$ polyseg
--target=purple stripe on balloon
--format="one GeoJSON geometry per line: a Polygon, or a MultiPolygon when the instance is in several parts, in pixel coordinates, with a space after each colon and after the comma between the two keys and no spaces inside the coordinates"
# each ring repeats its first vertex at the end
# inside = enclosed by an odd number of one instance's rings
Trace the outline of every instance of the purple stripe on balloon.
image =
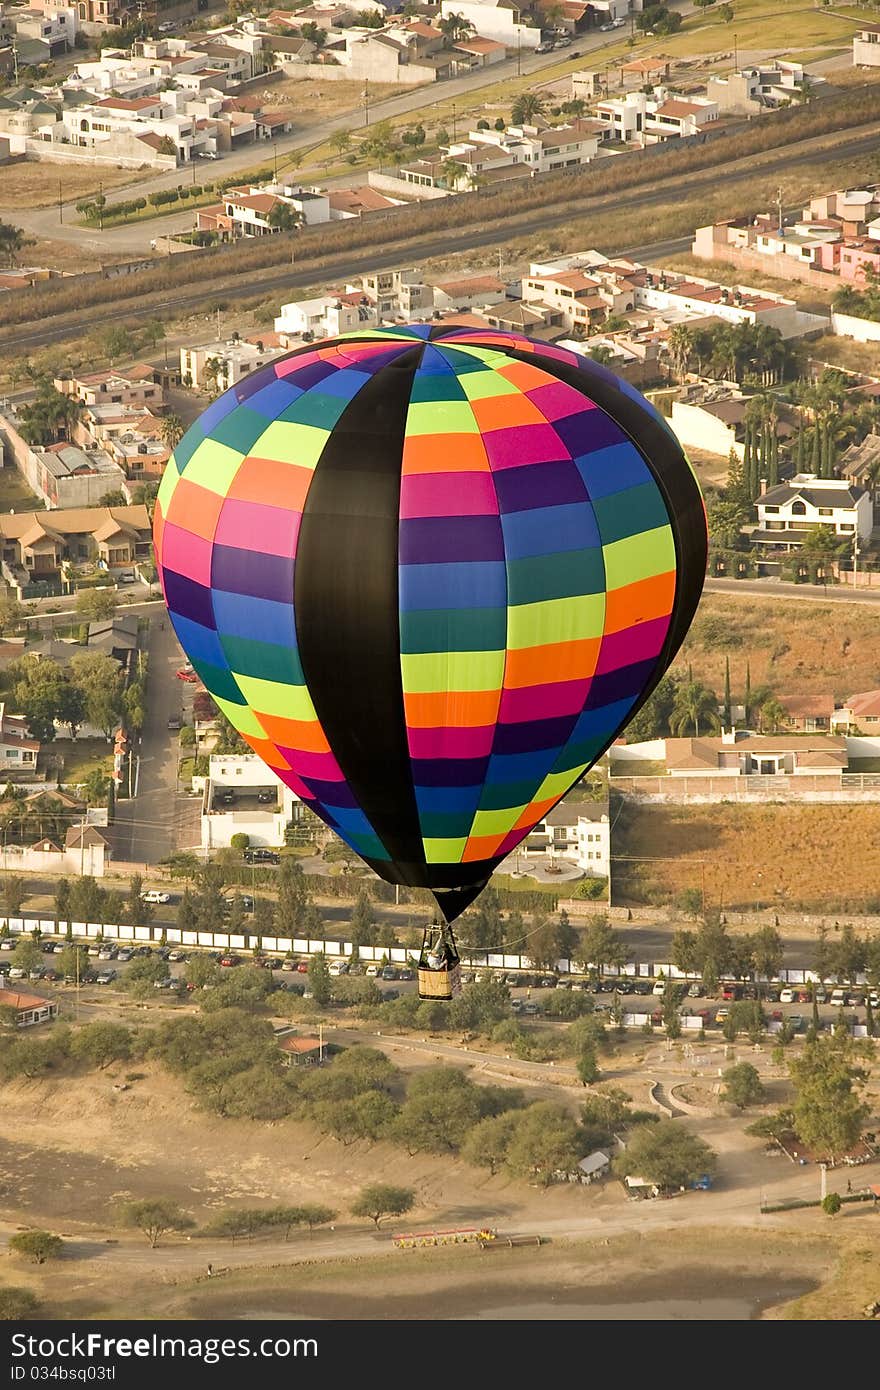
{"type": "Polygon", "coordinates": [[[666,638],[670,621],[668,617],[661,617],[603,636],[596,672],[602,675],[617,669],[658,655],[666,638]]]}
{"type": "Polygon", "coordinates": [[[302,513],[262,503],[257,503],[226,497],[217,522],[214,539],[215,544],[247,549],[250,553],[256,544],[262,552],[281,557],[293,558],[295,554],[302,513]]]}
{"type": "Polygon", "coordinates": [[[611,417],[599,408],[595,408],[586,412],[571,416],[557,421],[554,427],[567,452],[574,456],[590,453],[627,440],[627,436],[611,417]]]}
{"type": "Polygon", "coordinates": [[[214,628],[215,623],[210,589],[163,566],[166,602],[173,618],[177,614],[205,627],[214,628]]]}
{"type": "Polygon", "coordinates": [[[501,470],[493,475],[501,511],[505,514],[542,508],[587,502],[587,493],[578,469],[570,458],[517,468],[501,470]]]}
{"type": "Polygon", "coordinates": [[[411,765],[414,787],[474,787],[480,785],[485,779],[489,761],[488,757],[455,760],[443,759],[412,759],[411,765]]]}
{"type": "Polygon", "coordinates": [[[482,437],[493,470],[515,468],[526,465],[563,459],[570,453],[554,427],[548,424],[509,426],[510,427],[486,432],[482,437]]]}
{"type": "Polygon", "coordinates": [[[335,807],[360,809],[359,804],[347,783],[343,781],[330,781],[310,777],[302,779],[310,787],[313,797],[331,810],[335,807]]]}
{"type": "Polygon", "coordinates": [[[487,726],[452,728],[408,728],[409,751],[412,758],[420,760],[481,758],[491,753],[495,726],[487,726]]]}
{"type": "Polygon", "coordinates": [[[595,676],[589,694],[589,708],[597,708],[640,693],[656,669],[657,663],[656,657],[595,676]]]}
{"type": "Polygon", "coordinates": [[[510,723],[577,714],[582,710],[590,689],[590,679],[560,682],[503,691],[499,711],[499,723],[510,723]]]}
{"type": "Polygon", "coordinates": [[[448,518],[413,518],[401,520],[399,531],[399,560],[402,565],[437,563],[452,560],[459,562],[505,560],[503,537],[498,516],[466,516],[459,518],[451,528],[448,518]]]}
{"type": "Polygon", "coordinates": [[[405,474],[401,480],[400,513],[401,518],[497,515],[499,509],[497,497],[491,474],[487,470],[479,472],[451,472],[428,474],[405,474]]]}
{"type": "Polygon", "coordinates": [[[293,590],[294,563],[291,558],[276,556],[214,544],[212,570],[212,584],[215,588],[285,603],[292,602],[293,590]]]}
{"type": "Polygon", "coordinates": [[[545,718],[521,723],[497,724],[493,747],[493,754],[512,754],[534,752],[542,750],[562,747],[568,739],[574,726],[576,715],[569,714],[558,718],[545,718]]]}

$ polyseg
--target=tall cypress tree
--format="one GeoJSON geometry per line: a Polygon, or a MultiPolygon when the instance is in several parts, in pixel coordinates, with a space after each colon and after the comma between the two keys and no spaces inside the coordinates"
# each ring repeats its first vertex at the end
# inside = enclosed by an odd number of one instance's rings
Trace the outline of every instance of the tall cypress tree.
{"type": "Polygon", "coordinates": [[[771,435],[770,446],[770,451],[768,465],[768,485],[773,488],[778,482],[778,451],[779,441],[778,436],[775,432],[771,435]]]}
{"type": "Polygon", "coordinates": [[[810,471],[818,476],[820,475],[821,467],[821,456],[820,429],[818,420],[815,420],[812,429],[811,450],[810,471]]]}
{"type": "Polygon", "coordinates": [[[730,676],[730,666],[729,657],[727,655],[725,665],[724,694],[724,702],[723,715],[725,727],[731,727],[732,723],[730,676]]]}
{"type": "Polygon", "coordinates": [[[748,726],[750,721],[751,695],[750,663],[747,659],[745,682],[744,705],[744,714],[746,726],[748,726]]]}
{"type": "Polygon", "coordinates": [[[796,459],[796,464],[797,472],[803,472],[806,460],[806,445],[804,421],[803,416],[799,414],[796,459]]]}

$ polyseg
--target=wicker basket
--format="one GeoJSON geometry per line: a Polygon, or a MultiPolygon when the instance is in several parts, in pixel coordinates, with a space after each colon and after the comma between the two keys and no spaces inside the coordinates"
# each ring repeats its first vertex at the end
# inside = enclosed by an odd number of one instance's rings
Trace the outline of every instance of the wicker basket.
{"type": "Polygon", "coordinates": [[[421,1000],[451,1000],[461,992],[461,965],[457,962],[446,969],[434,970],[419,967],[418,972],[418,993],[421,1000]]]}

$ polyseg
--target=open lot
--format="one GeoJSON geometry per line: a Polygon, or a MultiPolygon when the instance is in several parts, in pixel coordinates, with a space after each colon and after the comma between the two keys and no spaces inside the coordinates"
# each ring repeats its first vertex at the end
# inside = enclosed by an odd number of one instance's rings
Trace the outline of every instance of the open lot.
{"type": "Polygon", "coordinates": [[[667,901],[683,888],[705,888],[706,904],[745,911],[757,903],[786,911],[864,913],[868,899],[876,900],[880,881],[880,805],[805,804],[676,806],[657,804],[638,806],[628,801],[617,823],[613,866],[614,900],[618,905],[667,901]]]}
{"type": "Polygon", "coordinates": [[[752,690],[766,683],[780,696],[831,693],[842,698],[880,685],[880,612],[865,605],[807,603],[780,599],[771,604],[762,599],[735,598],[704,592],[696,618],[674,665],[682,673],[692,666],[695,677],[722,694],[726,661],[729,657],[733,700],[740,701],[745,688],[746,666],[750,668],[752,690]]]}
{"type": "Polygon", "coordinates": [[[106,194],[109,189],[138,182],[141,177],[139,170],[96,167],[88,164],[62,165],[39,161],[26,160],[0,168],[0,209],[13,210],[24,206],[34,208],[58,205],[60,189],[63,202],[98,193],[99,183],[106,194]]]}

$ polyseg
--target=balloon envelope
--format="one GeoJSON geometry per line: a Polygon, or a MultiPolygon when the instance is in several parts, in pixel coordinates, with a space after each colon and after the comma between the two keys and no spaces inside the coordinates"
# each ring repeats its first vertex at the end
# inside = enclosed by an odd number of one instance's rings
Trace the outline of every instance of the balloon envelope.
{"type": "Polygon", "coordinates": [[[706,563],[706,524],[699,489],[678,443],[658,413],[630,386],[580,355],[509,333],[450,326],[414,326],[357,333],[301,348],[245,379],[214,402],[178,444],[161,483],[155,518],[156,555],[168,609],[181,644],[222,712],[280,778],[387,881],[431,888],[450,921],[483,887],[494,869],[610,745],[662,675],[682,641],[699,599],[706,563]]]}

